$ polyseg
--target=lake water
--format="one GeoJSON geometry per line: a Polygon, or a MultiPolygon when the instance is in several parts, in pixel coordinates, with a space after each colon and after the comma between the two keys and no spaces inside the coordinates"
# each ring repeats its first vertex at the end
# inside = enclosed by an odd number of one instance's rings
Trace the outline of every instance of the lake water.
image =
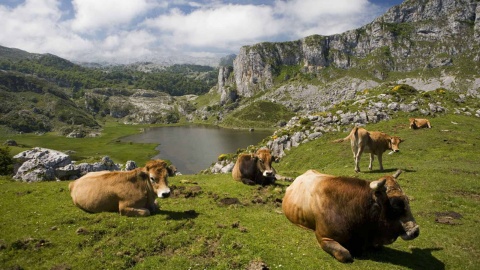
{"type": "Polygon", "coordinates": [[[256,145],[268,136],[272,135],[272,131],[255,131],[228,129],[220,128],[212,126],[196,125],[190,125],[186,126],[162,127],[152,128],[146,129],[144,133],[129,136],[122,139],[124,142],[147,143],[155,143],[159,144],[156,148],[160,153],[152,158],[167,159],[173,163],[182,174],[195,174],[207,168],[214,162],[216,162],[219,155],[227,153],[235,153],[238,148],[245,148],[250,145],[256,145]]]}

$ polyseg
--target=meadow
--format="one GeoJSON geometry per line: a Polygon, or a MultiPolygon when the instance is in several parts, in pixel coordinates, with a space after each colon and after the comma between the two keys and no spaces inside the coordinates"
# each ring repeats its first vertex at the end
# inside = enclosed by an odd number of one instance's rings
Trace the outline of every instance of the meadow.
{"type": "MultiPolygon", "coordinates": [[[[319,247],[313,233],[291,224],[281,213],[281,201],[289,182],[279,181],[276,185],[264,187],[244,185],[233,181],[230,174],[204,175],[180,175],[169,179],[173,192],[170,198],[159,200],[160,212],[147,218],[127,218],[115,213],[88,214],[72,205],[68,189],[69,181],[33,183],[14,182],[8,177],[0,177],[0,269],[254,269],[262,264],[272,269],[478,269],[480,265],[480,152],[477,148],[480,144],[480,119],[473,117],[454,115],[431,117],[432,129],[410,130],[405,117],[366,126],[367,130],[378,130],[406,139],[400,146],[401,152],[384,156],[384,172],[378,171],[378,161],[374,162],[373,171],[368,171],[368,155],[362,156],[360,167],[363,171],[355,174],[352,155],[349,143],[331,143],[334,139],[346,137],[347,132],[326,134],[318,139],[301,145],[287,152],[287,156],[274,166],[280,174],[295,177],[309,169],[315,169],[328,174],[354,176],[368,180],[375,180],[386,174],[393,174],[398,168],[404,171],[399,178],[400,185],[411,201],[410,206],[420,228],[420,237],[409,242],[399,239],[394,243],[379,250],[366,252],[351,264],[341,264],[319,247]]],[[[22,134],[28,141],[15,136],[18,143],[30,146],[44,146],[59,150],[74,149],[77,157],[84,158],[90,155],[109,155],[117,162],[135,154],[141,166],[155,146],[118,143],[118,138],[139,128],[105,127],[103,138],[93,138],[70,144],[60,137],[56,143],[48,133],[43,141],[22,134]]]]}

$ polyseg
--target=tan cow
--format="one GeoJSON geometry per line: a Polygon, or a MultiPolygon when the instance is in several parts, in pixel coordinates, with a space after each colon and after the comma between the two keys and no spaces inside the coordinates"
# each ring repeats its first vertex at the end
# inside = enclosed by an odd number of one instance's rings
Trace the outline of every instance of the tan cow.
{"type": "Polygon", "coordinates": [[[395,136],[390,136],[387,134],[381,132],[375,131],[370,132],[363,128],[358,127],[354,127],[348,136],[342,139],[335,140],[334,142],[342,142],[346,140],[350,139],[355,165],[355,172],[360,172],[359,164],[360,158],[363,152],[370,153],[370,157],[369,170],[372,170],[372,165],[375,154],[378,158],[379,163],[380,167],[380,170],[383,171],[382,156],[384,152],[388,150],[393,150],[389,153],[399,152],[399,144],[404,141],[404,140],[399,137],[395,136]]]}
{"type": "Polygon", "coordinates": [[[428,119],[413,118],[409,118],[409,128],[412,129],[429,128],[431,128],[431,125],[428,119]]]}
{"type": "Polygon", "coordinates": [[[131,216],[148,216],[158,209],[155,201],[157,197],[161,198],[165,198],[170,195],[170,191],[167,180],[168,176],[173,174],[165,161],[161,160],[151,160],[146,163],[145,167],[136,169],[129,171],[111,171],[91,172],[74,181],[69,184],[70,193],[74,204],[78,207],[88,212],[96,213],[101,212],[118,212],[122,215],[131,216]]]}
{"type": "Polygon", "coordinates": [[[272,162],[275,158],[271,154],[269,148],[259,148],[255,154],[241,154],[239,155],[232,171],[232,176],[234,180],[240,181],[244,183],[244,184],[253,185],[257,184],[266,185],[274,183],[276,179],[275,176],[275,171],[272,166],[272,162]]]}
{"type": "Polygon", "coordinates": [[[294,224],[306,229],[314,231],[317,240],[323,250],[331,255],[341,262],[353,262],[353,256],[359,255],[363,251],[368,248],[391,244],[400,236],[404,240],[411,240],[418,237],[420,230],[410,210],[408,197],[402,191],[397,181],[400,171],[391,176],[385,176],[376,181],[370,182],[356,178],[340,177],[324,174],[314,170],[310,170],[296,178],[292,184],[287,188],[282,203],[282,210],[288,220],[294,224]]]}

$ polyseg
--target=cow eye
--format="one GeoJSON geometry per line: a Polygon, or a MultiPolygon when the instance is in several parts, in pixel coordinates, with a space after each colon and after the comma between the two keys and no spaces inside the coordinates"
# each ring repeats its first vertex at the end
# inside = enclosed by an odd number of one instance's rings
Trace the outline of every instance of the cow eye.
{"type": "Polygon", "coordinates": [[[264,161],[264,160],[260,158],[259,161],[263,163],[264,161]]]}
{"type": "Polygon", "coordinates": [[[405,210],[405,203],[402,199],[398,198],[391,198],[390,200],[390,204],[394,213],[397,215],[401,215],[404,214],[405,210]]]}

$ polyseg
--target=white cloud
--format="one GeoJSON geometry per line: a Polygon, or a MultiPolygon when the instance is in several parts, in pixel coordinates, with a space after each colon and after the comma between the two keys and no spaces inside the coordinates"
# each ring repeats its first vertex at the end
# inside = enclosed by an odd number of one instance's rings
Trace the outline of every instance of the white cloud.
{"type": "Polygon", "coordinates": [[[73,0],[72,2],[75,12],[75,17],[72,22],[72,29],[79,32],[96,31],[100,29],[113,27],[118,25],[127,24],[137,17],[142,15],[155,5],[147,0],[73,0]]]}
{"type": "Polygon", "coordinates": [[[215,0],[175,0],[171,1],[159,0],[28,0],[13,8],[0,3],[1,28],[0,33],[0,45],[17,48],[38,53],[52,53],[71,60],[87,61],[131,61],[148,59],[152,55],[165,55],[169,52],[176,54],[204,55],[237,53],[241,46],[266,41],[283,41],[294,40],[313,34],[328,35],[338,33],[361,26],[373,20],[379,13],[378,7],[366,0],[280,0],[258,1],[267,4],[251,4],[255,1],[229,1],[237,4],[227,4],[223,1],[215,0]]]}
{"type": "Polygon", "coordinates": [[[196,10],[188,14],[184,13],[178,9],[174,9],[168,14],[163,15],[145,22],[146,26],[153,28],[160,32],[164,42],[177,46],[221,48],[228,48],[235,45],[238,49],[238,44],[240,44],[278,35],[281,30],[281,24],[274,19],[272,7],[266,6],[242,5],[226,5],[213,8],[205,8],[196,10]]]}

